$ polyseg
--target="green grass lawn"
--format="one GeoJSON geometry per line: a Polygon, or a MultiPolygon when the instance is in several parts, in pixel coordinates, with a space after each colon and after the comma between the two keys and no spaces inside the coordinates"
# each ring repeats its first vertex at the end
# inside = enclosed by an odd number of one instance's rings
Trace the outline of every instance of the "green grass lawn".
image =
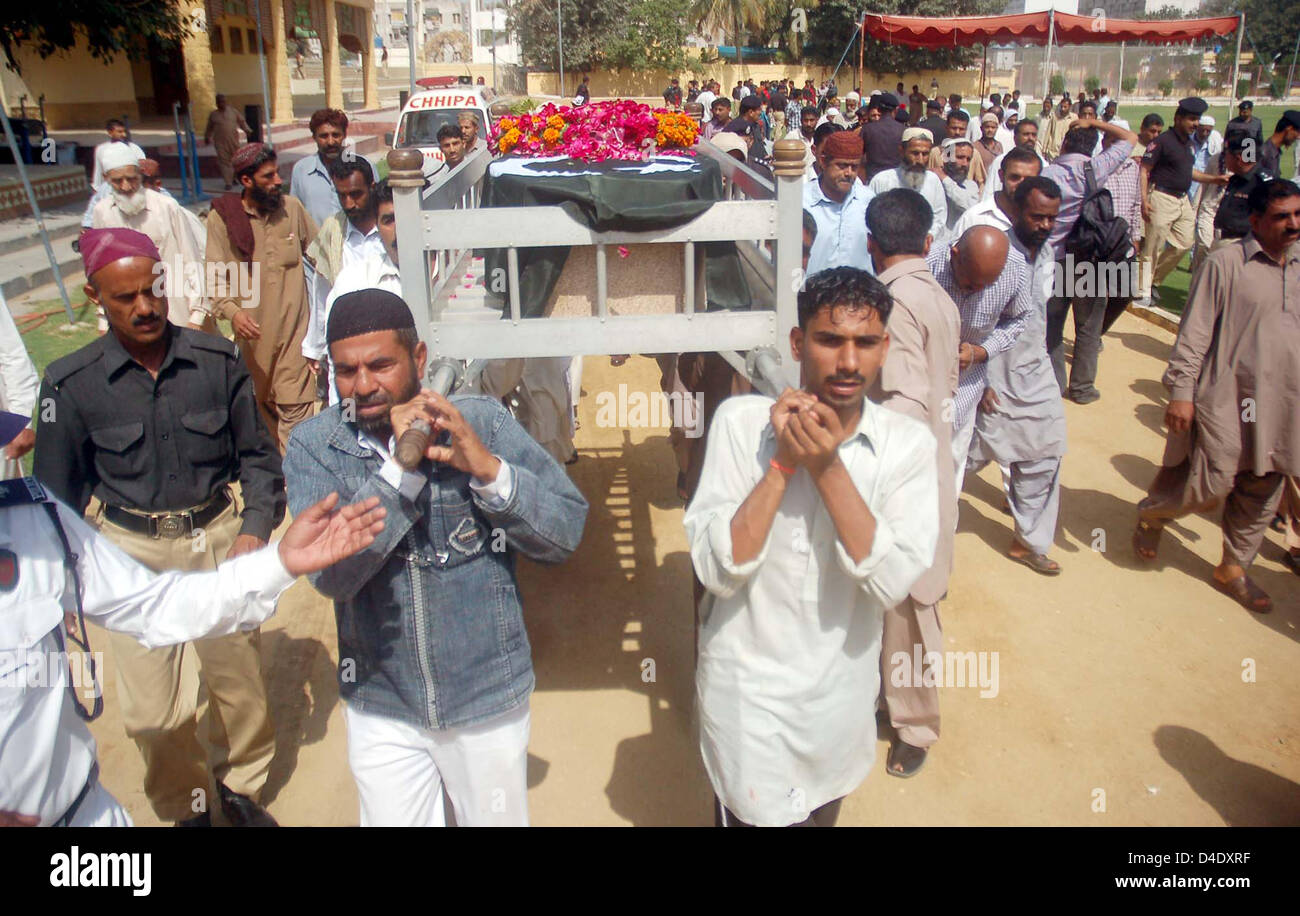
{"type": "MultiPolygon", "coordinates": [[[[1177,107],[1176,100],[1169,102],[1126,102],[1120,100],[1119,116],[1126,119],[1134,131],[1138,131],[1142,119],[1147,113],[1154,112],[1159,113],[1165,121],[1166,130],[1172,125],[1173,114],[1177,107]]],[[[1260,104],[1256,102],[1253,115],[1263,123],[1265,139],[1271,135],[1277,122],[1289,106],[1278,104],[1260,104]]],[[[1234,108],[1230,114],[1224,104],[1212,105],[1207,113],[1213,115],[1216,121],[1215,129],[1222,135],[1228,120],[1238,114],[1234,108]]],[[[1279,158],[1283,178],[1295,178],[1295,159],[1293,150],[1284,150],[1279,158]]]]}
{"type": "MultiPolygon", "coordinates": [[[[80,289],[69,289],[69,293],[77,323],[69,326],[62,312],[62,299],[53,299],[36,303],[30,311],[38,313],[57,310],[57,314],[50,315],[38,326],[21,335],[23,342],[36,367],[38,376],[43,378],[46,367],[52,362],[88,344],[97,338],[96,308],[86,301],[84,294],[80,289]]],[[[32,457],[30,452],[23,460],[25,471],[30,474],[32,457]]],[[[39,424],[39,407],[37,420],[39,424]]]]}
{"type": "MultiPolygon", "coordinates": [[[[1189,253],[1160,288],[1162,299],[1156,304],[1161,308],[1181,316],[1190,282],[1191,257],[1189,253]]],[[[1164,118],[1167,128],[1172,124],[1173,114],[1176,109],[1176,99],[1169,102],[1126,102],[1120,100],[1120,116],[1128,120],[1132,129],[1138,130],[1143,116],[1150,112],[1157,112],[1164,118]]],[[[1288,106],[1280,104],[1261,104],[1257,102],[1254,109],[1254,116],[1260,119],[1264,126],[1264,134],[1266,138],[1271,135],[1276,124],[1288,106]]],[[[1222,134],[1229,119],[1237,114],[1235,108],[1229,113],[1225,105],[1221,103],[1210,107],[1209,111],[1216,119],[1215,129],[1222,134]]],[[[1281,177],[1294,179],[1296,172],[1294,151],[1284,150],[1280,158],[1281,177]]]]}

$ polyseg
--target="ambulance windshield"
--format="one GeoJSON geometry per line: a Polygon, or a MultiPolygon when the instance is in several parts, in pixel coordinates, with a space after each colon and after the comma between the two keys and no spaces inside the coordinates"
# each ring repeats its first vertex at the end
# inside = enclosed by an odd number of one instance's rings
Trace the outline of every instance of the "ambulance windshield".
{"type": "Polygon", "coordinates": [[[475,108],[438,108],[415,111],[408,111],[403,117],[395,145],[399,147],[424,146],[437,146],[437,133],[445,124],[458,125],[458,116],[466,112],[474,114],[478,120],[482,122],[482,114],[475,108]]]}

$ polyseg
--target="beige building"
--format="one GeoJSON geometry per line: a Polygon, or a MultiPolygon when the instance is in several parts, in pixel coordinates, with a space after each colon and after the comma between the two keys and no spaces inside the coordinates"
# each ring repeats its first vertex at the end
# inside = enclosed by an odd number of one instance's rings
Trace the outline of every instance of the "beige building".
{"type": "Polygon", "coordinates": [[[171,123],[173,102],[191,106],[194,126],[201,131],[220,91],[237,107],[263,102],[257,16],[260,8],[262,45],[265,55],[271,123],[293,121],[290,77],[299,40],[311,51],[318,47],[323,68],[326,105],[343,107],[340,61],[341,47],[361,56],[365,108],[379,108],[372,15],[373,0],[177,0],[192,26],[180,48],[168,48],[147,37],[140,38],[131,57],[120,55],[108,64],[92,58],[83,44],[43,60],[27,46],[17,52],[22,76],[4,69],[5,88],[12,105],[23,95],[32,107],[43,94],[50,129],[101,128],[106,117],[125,116],[134,124],[159,119],[171,123]]]}

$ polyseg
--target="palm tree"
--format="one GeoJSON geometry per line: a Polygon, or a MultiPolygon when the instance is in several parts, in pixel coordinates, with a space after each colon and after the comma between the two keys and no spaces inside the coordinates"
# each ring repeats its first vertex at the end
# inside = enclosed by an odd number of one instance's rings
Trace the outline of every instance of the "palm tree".
{"type": "Polygon", "coordinates": [[[717,29],[733,32],[736,42],[738,67],[742,62],[742,48],[744,37],[744,27],[762,23],[770,9],[765,0],[692,0],[688,15],[689,19],[698,29],[711,31],[717,29]]]}

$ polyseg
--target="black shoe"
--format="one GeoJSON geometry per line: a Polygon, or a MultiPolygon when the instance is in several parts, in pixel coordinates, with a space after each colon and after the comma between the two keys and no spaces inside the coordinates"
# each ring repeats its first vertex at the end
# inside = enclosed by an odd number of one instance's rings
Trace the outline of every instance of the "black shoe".
{"type": "Polygon", "coordinates": [[[232,791],[218,781],[218,787],[222,811],[233,827],[278,827],[279,825],[266,809],[246,796],[232,791]]]}
{"type": "Polygon", "coordinates": [[[197,816],[176,822],[173,826],[180,827],[203,827],[207,828],[212,826],[210,812],[205,811],[197,816]]]}
{"type": "Polygon", "coordinates": [[[1094,388],[1088,391],[1067,395],[1070,400],[1075,403],[1081,405],[1085,405],[1095,402],[1101,398],[1101,393],[1094,388]]]}

